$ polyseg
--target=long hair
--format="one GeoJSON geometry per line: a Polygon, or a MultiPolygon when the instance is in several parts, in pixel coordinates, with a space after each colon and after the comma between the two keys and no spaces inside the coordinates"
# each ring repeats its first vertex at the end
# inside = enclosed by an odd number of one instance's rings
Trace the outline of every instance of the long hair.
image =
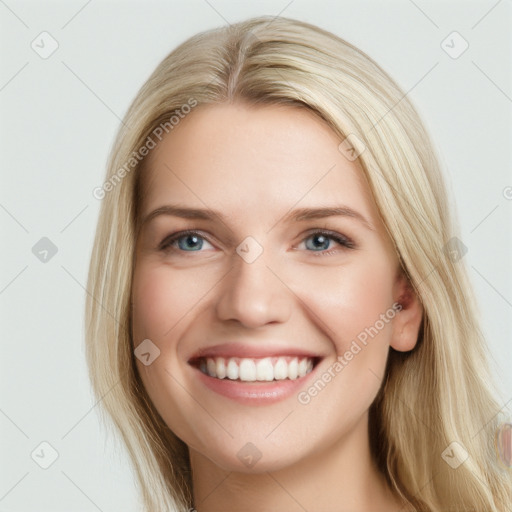
{"type": "Polygon", "coordinates": [[[509,471],[499,465],[494,447],[494,434],[500,423],[499,407],[486,363],[487,352],[462,255],[437,156],[419,116],[406,94],[369,56],[346,41],[313,25],[285,18],[260,17],[198,34],[184,42],[165,58],[142,87],[125,116],[110,155],[105,183],[94,194],[103,200],[89,270],[86,310],[86,353],[93,389],[100,403],[104,421],[120,434],[135,467],[146,511],[186,511],[193,505],[188,448],[166,425],[149,399],[136,369],[131,336],[131,286],[141,193],[139,180],[146,155],[164,134],[170,133],[179,120],[201,105],[240,102],[251,104],[284,104],[310,109],[325,121],[346,145],[355,149],[369,188],[404,271],[423,306],[423,317],[416,348],[404,354],[391,349],[382,386],[370,410],[370,443],[372,455],[394,493],[406,500],[419,511],[434,512],[460,511],[509,512],[512,484],[509,471]],[[458,467],[447,462],[456,456],[461,463],[458,467]]]}

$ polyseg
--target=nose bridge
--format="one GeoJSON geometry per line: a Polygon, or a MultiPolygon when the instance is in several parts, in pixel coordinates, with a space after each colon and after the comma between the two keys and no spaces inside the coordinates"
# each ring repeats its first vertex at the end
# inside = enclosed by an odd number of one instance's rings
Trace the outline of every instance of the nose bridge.
{"type": "Polygon", "coordinates": [[[223,286],[217,305],[217,313],[219,318],[223,320],[237,320],[248,327],[256,327],[272,322],[285,322],[289,315],[291,298],[286,288],[267,266],[262,247],[258,248],[253,241],[245,239],[237,248],[233,256],[233,266],[223,286]]]}

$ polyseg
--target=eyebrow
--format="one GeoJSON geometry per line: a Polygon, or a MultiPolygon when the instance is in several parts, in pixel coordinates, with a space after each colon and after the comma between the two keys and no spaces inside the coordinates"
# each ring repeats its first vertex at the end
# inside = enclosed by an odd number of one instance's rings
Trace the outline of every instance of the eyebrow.
{"type": "MultiPolygon", "coordinates": [[[[359,221],[370,230],[375,231],[375,227],[360,213],[353,209],[346,206],[324,206],[326,207],[308,208],[301,208],[290,211],[280,219],[280,222],[297,222],[318,219],[335,216],[347,217],[355,219],[359,221]]],[[[158,216],[165,215],[178,217],[188,219],[212,221],[219,219],[224,223],[225,217],[220,211],[204,208],[192,208],[175,205],[165,205],[155,209],[145,216],[141,223],[141,226],[146,224],[158,216]]]]}

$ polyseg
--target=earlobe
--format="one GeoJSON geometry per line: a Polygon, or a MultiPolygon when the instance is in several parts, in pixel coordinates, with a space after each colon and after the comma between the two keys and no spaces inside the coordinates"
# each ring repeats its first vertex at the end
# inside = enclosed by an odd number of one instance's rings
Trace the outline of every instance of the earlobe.
{"type": "Polygon", "coordinates": [[[410,351],[416,346],[423,315],[423,307],[418,297],[406,276],[401,272],[397,280],[395,287],[395,301],[402,306],[393,320],[393,333],[390,345],[393,349],[403,352],[410,351]]]}

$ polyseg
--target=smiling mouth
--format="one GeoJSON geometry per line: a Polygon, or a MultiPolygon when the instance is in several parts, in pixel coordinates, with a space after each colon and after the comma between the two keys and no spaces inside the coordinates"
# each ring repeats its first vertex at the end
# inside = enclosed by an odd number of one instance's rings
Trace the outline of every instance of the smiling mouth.
{"type": "Polygon", "coordinates": [[[234,381],[249,382],[266,382],[288,380],[296,380],[305,376],[312,371],[318,362],[318,358],[291,356],[280,356],[276,357],[252,358],[229,357],[231,358],[219,357],[201,357],[191,361],[191,365],[195,367],[208,376],[220,380],[225,379],[234,381]]]}

